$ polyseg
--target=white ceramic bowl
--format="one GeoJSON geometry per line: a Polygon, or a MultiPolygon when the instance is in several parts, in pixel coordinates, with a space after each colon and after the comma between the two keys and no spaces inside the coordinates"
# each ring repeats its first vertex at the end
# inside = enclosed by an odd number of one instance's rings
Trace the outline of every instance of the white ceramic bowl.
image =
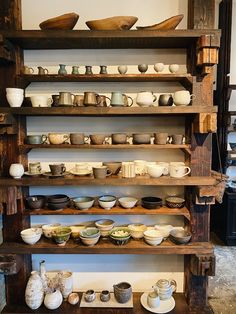
{"type": "Polygon", "coordinates": [[[89,238],[88,237],[84,237],[80,235],[80,238],[83,244],[85,244],[87,246],[92,246],[96,244],[99,240],[100,236],[100,233],[98,236],[89,238]]]}
{"type": "Polygon", "coordinates": [[[107,219],[101,219],[103,220],[99,220],[95,222],[96,227],[100,230],[100,233],[102,237],[107,237],[109,235],[109,231],[114,227],[115,222],[113,220],[107,219]]]}
{"type": "Polygon", "coordinates": [[[173,228],[173,226],[171,225],[155,225],[155,229],[161,232],[164,238],[167,238],[169,236],[170,232],[173,228]]]}
{"type": "Polygon", "coordinates": [[[28,228],[30,229],[26,229],[22,231],[21,232],[21,237],[24,242],[28,244],[32,245],[36,243],[40,240],[42,233],[42,232],[41,228],[28,228]]]}
{"type": "Polygon", "coordinates": [[[161,177],[162,173],[163,174],[165,167],[160,165],[150,165],[147,167],[147,171],[150,176],[156,178],[161,177]]]}
{"type": "Polygon", "coordinates": [[[6,88],[6,93],[9,94],[18,94],[23,95],[24,93],[24,89],[18,88],[6,88]]]}
{"type": "Polygon", "coordinates": [[[129,226],[128,224],[129,231],[130,229],[131,236],[135,239],[139,239],[143,238],[143,234],[145,230],[146,232],[147,226],[143,224],[130,224],[129,226]]]}
{"type": "Polygon", "coordinates": [[[156,246],[160,244],[161,244],[161,243],[163,239],[162,237],[158,238],[153,238],[155,239],[146,238],[144,235],[145,242],[152,246],[156,246]]]}
{"type": "Polygon", "coordinates": [[[159,230],[153,229],[149,230],[144,231],[144,237],[152,239],[159,238],[163,238],[163,235],[162,234],[159,230]]]}
{"type": "Polygon", "coordinates": [[[129,209],[134,207],[137,203],[138,201],[139,200],[133,197],[121,197],[123,198],[119,198],[118,200],[120,204],[123,208],[129,209]]]}
{"type": "Polygon", "coordinates": [[[50,238],[52,238],[52,234],[54,230],[55,232],[55,228],[56,229],[62,225],[59,223],[54,223],[56,224],[51,224],[43,225],[42,228],[43,233],[45,237],[50,238]]]}
{"type": "Polygon", "coordinates": [[[111,195],[106,195],[99,197],[98,201],[100,206],[105,209],[108,210],[110,210],[116,203],[116,197],[111,195]]]}
{"type": "Polygon", "coordinates": [[[73,199],[75,205],[78,209],[82,210],[86,210],[92,207],[94,203],[94,198],[92,197],[80,197],[73,199]]]}

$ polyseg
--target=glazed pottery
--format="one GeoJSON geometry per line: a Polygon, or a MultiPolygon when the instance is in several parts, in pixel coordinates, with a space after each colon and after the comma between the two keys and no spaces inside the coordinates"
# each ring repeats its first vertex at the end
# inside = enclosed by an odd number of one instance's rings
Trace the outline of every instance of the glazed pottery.
{"type": "Polygon", "coordinates": [[[51,224],[43,225],[42,227],[43,235],[47,238],[52,238],[52,234],[54,230],[58,228],[61,224],[59,223],[54,223],[56,224],[51,224]]]}
{"type": "Polygon", "coordinates": [[[27,197],[26,196],[26,201],[28,208],[33,210],[40,209],[44,208],[45,204],[45,200],[46,200],[45,196],[41,195],[35,195],[27,197]]]}
{"type": "Polygon", "coordinates": [[[156,209],[162,206],[162,199],[157,197],[147,196],[149,197],[145,197],[141,198],[141,203],[142,207],[149,209],[156,209]]]}
{"type": "Polygon", "coordinates": [[[128,142],[128,137],[126,133],[113,133],[115,134],[111,134],[112,144],[127,144],[128,142]]]}
{"type": "Polygon", "coordinates": [[[144,231],[144,236],[145,242],[152,246],[156,246],[160,244],[163,240],[163,236],[161,232],[157,230],[153,229],[152,230],[148,230],[144,231]]]}
{"type": "Polygon", "coordinates": [[[163,165],[159,165],[158,164],[154,165],[151,165],[147,166],[147,173],[151,176],[149,177],[157,178],[162,176],[164,171],[165,170],[166,170],[164,166],[163,165]]]}
{"type": "Polygon", "coordinates": [[[159,231],[160,231],[164,238],[165,239],[169,236],[170,232],[173,228],[173,226],[171,225],[166,225],[162,224],[164,225],[155,225],[155,229],[159,231]]]}
{"type": "Polygon", "coordinates": [[[12,107],[21,107],[22,104],[24,99],[24,90],[19,88],[6,88],[6,97],[8,102],[11,108],[12,107]]]}
{"type": "Polygon", "coordinates": [[[91,290],[87,290],[84,294],[84,298],[86,302],[90,303],[94,301],[96,299],[96,295],[94,290],[90,289],[91,290]]]}
{"type": "Polygon", "coordinates": [[[79,15],[73,12],[69,13],[68,13],[58,16],[48,19],[40,23],[39,26],[42,30],[72,30],[77,22],[79,17],[79,15]]]}
{"type": "Polygon", "coordinates": [[[158,102],[159,106],[172,106],[173,104],[173,98],[171,94],[161,94],[159,97],[158,102]]]}
{"type": "Polygon", "coordinates": [[[168,133],[164,133],[165,132],[161,133],[154,133],[154,144],[160,145],[164,145],[168,143],[170,138],[168,135],[168,133]]]}
{"type": "Polygon", "coordinates": [[[90,172],[90,168],[88,164],[86,163],[76,163],[74,168],[76,172],[76,173],[81,174],[86,174],[90,172]]]}
{"type": "Polygon", "coordinates": [[[85,229],[87,227],[84,225],[73,225],[75,226],[70,226],[71,232],[71,237],[76,241],[78,241],[80,236],[80,231],[85,229]]]}
{"type": "Polygon", "coordinates": [[[33,68],[28,66],[24,66],[24,72],[23,70],[24,74],[28,74],[26,75],[30,74],[33,74],[34,73],[34,69],[33,68]]]}
{"type": "Polygon", "coordinates": [[[59,284],[60,290],[64,299],[67,299],[68,295],[69,296],[71,292],[72,294],[73,284],[73,276],[72,272],[68,271],[63,271],[59,272],[59,284]]]}
{"type": "Polygon", "coordinates": [[[32,162],[30,163],[29,163],[28,167],[30,175],[31,174],[40,174],[42,169],[41,167],[41,163],[39,162],[32,162]]]}
{"type": "Polygon", "coordinates": [[[184,199],[180,197],[172,196],[165,198],[166,205],[167,207],[172,208],[181,208],[183,207],[185,203],[185,199],[184,199]]]}
{"type": "Polygon", "coordinates": [[[60,246],[65,246],[66,242],[69,240],[71,232],[71,229],[68,227],[57,227],[52,233],[52,237],[59,247],[60,246]]]}
{"type": "Polygon", "coordinates": [[[97,93],[93,92],[84,92],[84,106],[96,106],[100,105],[101,99],[99,95],[97,93]]]}
{"type": "Polygon", "coordinates": [[[71,92],[59,92],[59,98],[58,105],[61,106],[73,106],[73,102],[74,102],[75,95],[70,93],[71,92]]]}
{"type": "Polygon", "coordinates": [[[127,95],[117,91],[118,92],[112,92],[111,95],[111,106],[123,106],[128,107],[132,106],[133,102],[133,99],[129,96],[127,96],[127,95]],[[130,104],[129,102],[130,99],[130,104]]]}
{"type": "Polygon", "coordinates": [[[129,209],[134,207],[134,205],[135,207],[138,201],[139,200],[133,197],[122,197],[118,199],[120,205],[124,208],[125,208],[129,209]]]}
{"type": "Polygon", "coordinates": [[[132,178],[136,176],[135,171],[135,166],[134,162],[122,162],[122,167],[121,169],[122,173],[122,177],[125,178],[132,178]]]}
{"type": "Polygon", "coordinates": [[[135,174],[138,175],[145,175],[147,171],[147,162],[144,160],[134,160],[135,170],[135,174]]]}
{"type": "Polygon", "coordinates": [[[109,137],[105,136],[107,135],[101,134],[92,134],[94,135],[90,135],[90,138],[91,144],[96,145],[101,145],[105,143],[106,144],[108,144],[109,137]]]}
{"type": "Polygon", "coordinates": [[[28,244],[31,245],[33,245],[39,241],[41,237],[42,233],[42,232],[41,228],[30,228],[22,230],[20,234],[23,241],[28,244]]]}
{"type": "Polygon", "coordinates": [[[93,74],[92,70],[92,66],[86,65],[88,66],[85,66],[86,71],[85,72],[86,75],[92,75],[93,74]]]}
{"type": "Polygon", "coordinates": [[[40,269],[39,273],[43,286],[44,293],[47,293],[49,288],[48,286],[48,282],[49,280],[46,273],[45,262],[43,259],[41,262],[40,260],[40,269]]]}
{"type": "Polygon", "coordinates": [[[95,222],[96,227],[100,230],[101,237],[107,237],[109,235],[109,231],[114,227],[115,222],[113,220],[107,219],[102,219],[95,222]]]}
{"type": "Polygon", "coordinates": [[[84,135],[84,133],[71,133],[70,136],[70,143],[73,145],[82,145],[86,143],[89,139],[89,137],[84,135]]]}
{"type": "Polygon", "coordinates": [[[171,136],[172,140],[172,144],[175,144],[180,145],[184,143],[185,139],[184,135],[180,134],[175,134],[171,136]]]}
{"type": "Polygon", "coordinates": [[[100,300],[103,302],[108,302],[110,299],[110,292],[107,290],[102,290],[100,294],[100,300]]]}
{"type": "Polygon", "coordinates": [[[84,106],[84,95],[74,95],[74,98],[73,105],[78,106],[84,106]]]}
{"type": "Polygon", "coordinates": [[[184,90],[179,90],[181,91],[176,91],[173,95],[173,99],[174,103],[176,106],[181,105],[185,106],[189,105],[191,101],[195,96],[195,95],[189,93],[191,92],[184,90]]]}
{"type": "Polygon", "coordinates": [[[126,282],[121,282],[113,286],[114,290],[114,294],[115,298],[116,299],[118,303],[126,303],[131,299],[132,295],[132,288],[130,284],[126,282]]]}
{"type": "Polygon", "coordinates": [[[72,73],[70,74],[75,75],[79,74],[79,66],[72,66],[72,73]]]}
{"type": "Polygon", "coordinates": [[[160,304],[160,298],[158,294],[154,291],[153,291],[149,293],[148,294],[147,299],[147,303],[150,308],[157,308],[160,304]]]}
{"type": "Polygon", "coordinates": [[[158,63],[154,64],[154,70],[157,72],[162,72],[164,69],[164,64],[162,63],[158,63]]]}
{"type": "Polygon", "coordinates": [[[93,172],[94,178],[101,179],[103,179],[111,175],[112,175],[112,173],[108,168],[107,166],[102,166],[98,167],[94,167],[92,168],[93,172]]]}
{"type": "Polygon", "coordinates": [[[49,73],[48,69],[46,68],[41,67],[43,66],[38,66],[38,75],[44,75],[49,73]]]}
{"type": "Polygon", "coordinates": [[[111,195],[103,195],[98,198],[98,202],[101,207],[107,210],[109,210],[115,205],[116,201],[116,197],[111,195]]]}
{"type": "Polygon", "coordinates": [[[59,308],[63,301],[63,298],[61,292],[59,290],[55,290],[51,292],[48,292],[45,296],[44,300],[44,304],[47,309],[54,310],[58,308],[59,308]]]}
{"type": "Polygon", "coordinates": [[[10,87],[6,88],[6,93],[9,94],[17,94],[21,95],[24,94],[24,89],[19,88],[15,88],[10,87]]]}
{"type": "Polygon", "coordinates": [[[100,66],[100,70],[99,74],[107,74],[107,66],[103,65],[100,66]]]}
{"type": "Polygon", "coordinates": [[[59,68],[58,73],[60,75],[66,75],[67,74],[66,65],[62,64],[59,64],[59,68]]]}
{"type": "Polygon", "coordinates": [[[81,210],[86,210],[92,207],[94,203],[94,198],[92,197],[88,197],[89,196],[85,197],[78,197],[74,199],[73,200],[74,203],[76,208],[80,209],[81,210]]]}
{"type": "Polygon", "coordinates": [[[50,168],[52,176],[53,175],[59,175],[63,174],[66,170],[66,168],[64,164],[63,163],[61,164],[49,164],[49,168],[50,168]]]}
{"type": "Polygon", "coordinates": [[[190,167],[181,165],[175,165],[177,166],[171,165],[170,164],[169,173],[170,171],[170,176],[176,178],[180,178],[185,176],[189,174],[191,171],[190,167]]]}
{"type": "Polygon", "coordinates": [[[103,107],[108,107],[110,105],[111,101],[112,100],[108,97],[104,95],[97,95],[96,98],[97,96],[97,101],[100,103],[96,106],[103,107]],[[109,105],[107,104],[107,100],[109,101],[109,105]]]}
{"type": "Polygon", "coordinates": [[[35,95],[30,97],[32,105],[32,107],[51,107],[51,105],[53,102],[52,98],[49,97],[44,95],[35,95]]]}
{"type": "Polygon", "coordinates": [[[175,73],[178,72],[179,68],[179,65],[177,64],[170,64],[169,66],[169,70],[171,73],[175,73]]]}
{"type": "Polygon", "coordinates": [[[26,142],[27,144],[36,145],[45,143],[47,139],[47,136],[45,135],[27,135],[26,140],[26,142]]]}
{"type": "Polygon", "coordinates": [[[120,172],[122,163],[120,162],[103,162],[103,166],[106,166],[111,173],[112,175],[116,175],[120,172]]]}
{"type": "Polygon", "coordinates": [[[79,301],[79,294],[75,292],[74,292],[69,295],[67,300],[69,304],[74,305],[76,305],[79,301]]]}
{"type": "Polygon", "coordinates": [[[121,65],[119,66],[118,67],[118,72],[121,74],[126,74],[126,73],[128,69],[129,68],[125,65],[121,65]]]}
{"type": "Polygon", "coordinates": [[[39,308],[43,302],[44,298],[44,291],[42,281],[38,272],[36,271],[32,271],[29,280],[28,280],[25,292],[25,301],[27,305],[30,309],[35,310],[39,308]]]}
{"type": "Polygon", "coordinates": [[[146,225],[142,224],[131,224],[129,225],[128,226],[128,227],[130,231],[132,238],[136,239],[140,239],[143,238],[143,234],[146,229],[147,229],[146,225]]]}
{"type": "Polygon", "coordinates": [[[138,66],[138,70],[139,70],[141,74],[143,74],[147,71],[148,67],[148,65],[146,64],[139,64],[138,66]]]}
{"type": "Polygon", "coordinates": [[[15,179],[19,179],[23,176],[24,172],[24,168],[22,164],[18,163],[14,163],[10,165],[9,172],[10,176],[11,176],[15,179]]]}
{"type": "Polygon", "coordinates": [[[115,16],[106,18],[103,19],[87,21],[86,24],[91,30],[127,30],[131,28],[136,22],[138,19],[137,17],[133,16],[115,16]]]}
{"type": "Polygon", "coordinates": [[[145,133],[136,133],[134,134],[133,135],[133,144],[150,144],[151,142],[151,134],[145,133]]]}
{"type": "Polygon", "coordinates": [[[157,282],[153,287],[156,293],[159,295],[161,301],[162,300],[166,300],[170,299],[173,293],[176,290],[177,284],[175,280],[171,280],[161,279],[157,281],[157,282]]]}
{"type": "Polygon", "coordinates": [[[137,94],[136,101],[137,104],[142,107],[148,107],[153,105],[153,104],[157,99],[157,98],[154,94],[153,96],[153,92],[142,91],[137,94]]]}
{"type": "Polygon", "coordinates": [[[51,96],[53,101],[52,103],[52,107],[54,107],[58,106],[59,102],[59,93],[58,95],[56,94],[51,96]]]}
{"type": "Polygon", "coordinates": [[[191,233],[185,230],[177,229],[172,229],[170,232],[170,238],[173,243],[181,245],[182,244],[186,244],[190,241],[192,236],[191,233]]]}
{"type": "Polygon", "coordinates": [[[50,143],[50,144],[57,145],[63,144],[67,142],[68,141],[70,137],[69,134],[59,133],[48,133],[48,139],[50,143]]]}

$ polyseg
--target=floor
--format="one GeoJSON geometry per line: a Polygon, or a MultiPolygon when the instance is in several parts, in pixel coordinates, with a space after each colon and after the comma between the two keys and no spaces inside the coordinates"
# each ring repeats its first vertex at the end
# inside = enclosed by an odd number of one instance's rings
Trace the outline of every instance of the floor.
{"type": "Polygon", "coordinates": [[[215,314],[236,314],[236,269],[235,265],[236,257],[236,247],[232,247],[224,246],[222,242],[212,234],[212,240],[215,245],[216,267],[216,275],[213,277],[209,277],[209,302],[215,314]]]}

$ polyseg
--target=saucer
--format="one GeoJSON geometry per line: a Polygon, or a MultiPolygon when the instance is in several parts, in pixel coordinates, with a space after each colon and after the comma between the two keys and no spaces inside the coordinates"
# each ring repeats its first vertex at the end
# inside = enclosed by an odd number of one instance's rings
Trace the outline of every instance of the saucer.
{"type": "Polygon", "coordinates": [[[24,175],[31,176],[39,176],[44,174],[44,172],[34,173],[32,173],[28,171],[24,172],[24,175]]]}
{"type": "Polygon", "coordinates": [[[146,293],[143,293],[140,299],[140,301],[143,307],[149,311],[153,313],[167,313],[174,309],[175,305],[175,301],[173,297],[167,300],[160,300],[160,304],[159,306],[154,308],[150,308],[147,303],[147,300],[148,292],[144,292],[146,293]]]}
{"type": "Polygon", "coordinates": [[[76,171],[72,169],[71,171],[70,169],[70,174],[77,176],[86,176],[91,175],[92,171],[88,170],[83,172],[82,171],[80,172],[76,172],[76,171]]]}
{"type": "Polygon", "coordinates": [[[64,174],[54,175],[50,172],[46,172],[44,173],[43,174],[43,175],[49,177],[53,178],[64,177],[64,176],[70,174],[67,172],[62,173],[64,174]]]}

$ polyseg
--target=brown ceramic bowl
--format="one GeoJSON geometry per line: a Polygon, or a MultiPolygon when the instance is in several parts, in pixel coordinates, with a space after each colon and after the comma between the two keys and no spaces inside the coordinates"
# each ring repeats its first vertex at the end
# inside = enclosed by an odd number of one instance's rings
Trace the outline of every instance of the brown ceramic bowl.
{"type": "Polygon", "coordinates": [[[72,30],[77,22],[79,18],[79,15],[75,13],[70,13],[65,14],[52,18],[51,18],[40,23],[39,26],[42,30],[72,30]]]}
{"type": "Polygon", "coordinates": [[[60,203],[68,201],[69,197],[67,195],[61,194],[57,194],[53,195],[47,196],[47,202],[52,203],[60,203]]]}
{"type": "Polygon", "coordinates": [[[185,15],[181,14],[179,15],[173,16],[157,24],[152,25],[148,26],[142,26],[144,27],[139,26],[135,27],[139,30],[172,30],[176,28],[177,26],[182,20],[184,16],[185,15]]]}
{"type": "Polygon", "coordinates": [[[151,134],[145,133],[136,133],[134,134],[133,135],[133,144],[150,144],[151,142],[151,134]]]}
{"type": "Polygon", "coordinates": [[[110,170],[112,174],[113,175],[117,175],[119,172],[121,168],[122,163],[120,162],[103,162],[103,165],[108,167],[108,170],[110,170]]]}
{"type": "Polygon", "coordinates": [[[191,236],[192,236],[190,232],[185,230],[178,229],[174,229],[170,231],[170,236],[169,236],[172,242],[174,242],[176,244],[186,244],[191,240],[191,236]]]}

